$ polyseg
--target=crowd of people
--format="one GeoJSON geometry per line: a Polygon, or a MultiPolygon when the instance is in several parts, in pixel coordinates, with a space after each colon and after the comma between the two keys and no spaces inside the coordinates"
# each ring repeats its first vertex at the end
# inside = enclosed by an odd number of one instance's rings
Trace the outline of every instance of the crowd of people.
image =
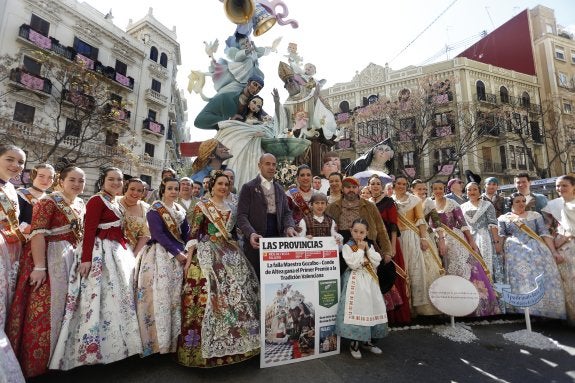
{"type": "MultiPolygon", "coordinates": [[[[259,156],[257,177],[234,188],[234,171],[222,164],[198,177],[176,177],[176,172],[166,168],[158,191],[150,192],[139,178],[126,179],[119,168],[102,169],[95,195],[84,201],[85,172],[74,165],[56,171],[50,164],[38,164],[31,172],[31,187],[17,189],[9,182],[21,174],[26,160],[25,151],[15,146],[0,144],[0,339],[9,345],[0,355],[0,372],[12,382],[44,374],[50,369],[67,370],[81,365],[106,364],[138,354],[143,357],[158,353],[175,353],[178,363],[192,367],[213,367],[240,362],[260,353],[260,324],[259,241],[261,237],[333,236],[340,246],[341,298],[335,333],[349,339],[352,357],[361,358],[360,348],[376,354],[383,353],[374,341],[387,335],[388,325],[406,325],[419,315],[440,315],[429,299],[429,286],[443,274],[457,275],[474,283],[481,301],[472,316],[488,316],[522,311],[501,301],[494,289],[495,282],[509,284],[516,295],[532,291],[539,280],[545,290],[544,298],[530,309],[532,315],[563,319],[575,326],[575,176],[558,176],[556,186],[559,197],[552,200],[530,191],[530,176],[519,173],[515,178],[516,192],[506,199],[497,194],[498,180],[492,177],[480,182],[456,179],[427,183],[397,175],[391,184],[377,174],[371,175],[361,193],[359,179],[339,172],[339,160],[333,152],[325,155],[322,175],[314,175],[308,165],[299,165],[294,185],[286,190],[276,181],[277,160],[270,152],[259,156]]],[[[227,148],[209,139],[209,151],[225,156],[227,148]]],[[[198,172],[213,163],[206,161],[198,172]]]]}

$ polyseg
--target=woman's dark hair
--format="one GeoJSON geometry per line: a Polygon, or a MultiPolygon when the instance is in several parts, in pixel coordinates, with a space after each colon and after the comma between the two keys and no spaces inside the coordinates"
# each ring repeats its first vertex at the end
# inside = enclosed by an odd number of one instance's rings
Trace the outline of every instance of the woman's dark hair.
{"type": "Polygon", "coordinates": [[[6,153],[7,152],[12,150],[21,152],[25,154],[25,152],[19,147],[15,145],[7,144],[0,144],[0,156],[6,153]]]}
{"type": "Polygon", "coordinates": [[[393,179],[392,183],[395,188],[396,181],[399,179],[405,179],[407,184],[408,185],[409,185],[409,181],[407,177],[403,175],[399,175],[397,176],[396,176],[394,180],[393,179]]]}
{"type": "Polygon", "coordinates": [[[569,182],[572,186],[575,186],[575,177],[570,175],[561,175],[563,176],[559,176],[557,180],[560,181],[564,180],[569,182]]]}
{"type": "Polygon", "coordinates": [[[218,178],[223,177],[227,178],[228,179],[228,183],[230,182],[229,177],[221,170],[215,170],[217,171],[213,171],[210,177],[209,183],[209,187],[208,188],[211,195],[212,191],[212,190],[215,185],[218,178]]]}
{"type": "Polygon", "coordinates": [[[124,182],[123,191],[123,193],[126,193],[131,183],[139,183],[144,187],[144,191],[146,189],[146,185],[144,181],[139,178],[135,177],[133,177],[124,182]]]}
{"type": "Polygon", "coordinates": [[[328,179],[332,176],[334,176],[334,175],[339,177],[341,182],[342,180],[343,182],[343,178],[344,178],[342,173],[338,172],[331,172],[333,173],[329,174],[328,179]]]}
{"type": "Polygon", "coordinates": [[[510,209],[513,204],[514,200],[519,197],[524,197],[525,199],[525,195],[522,194],[518,192],[515,192],[511,194],[509,198],[509,207],[510,209]]]}
{"type": "Polygon", "coordinates": [[[55,170],[53,166],[47,163],[42,163],[34,166],[30,171],[30,178],[33,182],[36,177],[37,177],[38,171],[38,170],[43,169],[47,169],[51,170],[55,175],[55,170]]]}
{"type": "Polygon", "coordinates": [[[263,103],[264,101],[262,97],[258,95],[254,95],[247,99],[246,106],[242,114],[243,120],[241,121],[246,121],[248,114],[250,113],[249,104],[253,99],[260,99],[262,102],[262,106],[258,112],[254,113],[254,116],[258,119],[256,120],[262,121],[263,117],[263,103]]]}
{"type": "Polygon", "coordinates": [[[352,227],[356,224],[362,224],[366,226],[366,229],[370,230],[369,229],[368,221],[363,218],[356,218],[352,223],[351,227],[352,227]]]}
{"type": "Polygon", "coordinates": [[[384,184],[381,179],[379,175],[377,174],[372,174],[369,178],[367,182],[367,185],[368,187],[372,179],[378,179],[383,189],[384,184]]]}
{"type": "Polygon", "coordinates": [[[81,174],[85,174],[85,172],[80,168],[74,165],[71,165],[66,167],[61,170],[58,176],[58,181],[60,182],[64,181],[69,173],[73,171],[77,171],[83,173],[81,174]]]}
{"type": "Polygon", "coordinates": [[[306,164],[301,164],[303,165],[299,165],[296,172],[296,178],[299,177],[301,171],[307,169],[311,171],[311,167],[306,164]]]}
{"type": "Polygon", "coordinates": [[[171,177],[167,177],[163,179],[159,187],[159,191],[158,194],[160,199],[162,199],[165,192],[167,182],[177,182],[179,186],[179,179],[177,178],[171,177]]]}
{"type": "Polygon", "coordinates": [[[108,173],[112,171],[116,171],[123,175],[123,173],[119,168],[115,167],[105,167],[100,170],[99,178],[98,179],[96,183],[96,188],[99,192],[101,190],[104,184],[105,178],[107,177],[108,173]]]}

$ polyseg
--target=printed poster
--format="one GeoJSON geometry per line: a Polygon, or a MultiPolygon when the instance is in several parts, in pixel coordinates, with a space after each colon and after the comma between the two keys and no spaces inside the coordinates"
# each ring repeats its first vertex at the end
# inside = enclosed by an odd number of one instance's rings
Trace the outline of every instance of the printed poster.
{"type": "Polygon", "coordinates": [[[312,239],[298,238],[260,238],[261,296],[261,349],[260,364],[262,368],[298,362],[338,354],[340,350],[340,339],[335,334],[336,317],[341,288],[340,281],[338,246],[332,237],[316,237],[312,239]]]}

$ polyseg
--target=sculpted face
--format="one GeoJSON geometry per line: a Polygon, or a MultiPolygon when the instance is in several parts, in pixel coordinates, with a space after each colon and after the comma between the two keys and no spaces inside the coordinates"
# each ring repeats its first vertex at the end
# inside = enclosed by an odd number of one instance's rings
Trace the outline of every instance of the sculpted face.
{"type": "Polygon", "coordinates": [[[301,89],[300,85],[296,82],[293,76],[289,76],[285,81],[285,83],[284,87],[288,92],[289,96],[293,96],[297,95],[300,91],[301,89]]]}
{"type": "Polygon", "coordinates": [[[262,85],[256,81],[250,81],[247,85],[247,90],[250,96],[253,96],[257,94],[261,91],[262,87],[262,85]]]}
{"type": "Polygon", "coordinates": [[[232,155],[230,152],[229,148],[228,148],[224,145],[220,143],[218,143],[218,145],[214,154],[216,158],[222,161],[223,161],[232,157],[232,155]]]}

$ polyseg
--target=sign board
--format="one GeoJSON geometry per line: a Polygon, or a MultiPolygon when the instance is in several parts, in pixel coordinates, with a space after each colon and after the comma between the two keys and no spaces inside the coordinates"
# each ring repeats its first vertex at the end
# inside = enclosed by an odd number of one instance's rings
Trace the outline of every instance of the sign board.
{"type": "Polygon", "coordinates": [[[465,316],[475,311],[479,303],[479,294],[475,286],[467,279],[454,275],[445,275],[435,280],[431,285],[429,289],[429,296],[432,303],[437,309],[446,314],[454,317],[465,316]]]}
{"type": "Polygon", "coordinates": [[[298,237],[294,238],[260,238],[261,300],[261,345],[260,364],[261,368],[303,361],[338,354],[340,347],[340,339],[335,334],[336,315],[340,296],[340,280],[338,247],[333,237],[315,237],[311,239],[298,237]]]}

